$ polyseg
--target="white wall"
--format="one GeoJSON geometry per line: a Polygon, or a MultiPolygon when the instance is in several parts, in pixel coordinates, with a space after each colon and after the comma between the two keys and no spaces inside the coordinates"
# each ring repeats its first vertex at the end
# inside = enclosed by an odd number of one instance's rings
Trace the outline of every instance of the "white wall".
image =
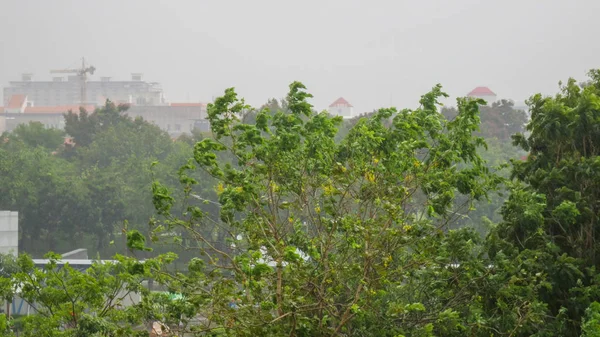
{"type": "Polygon", "coordinates": [[[335,106],[333,107],[329,107],[329,113],[332,115],[341,116],[345,118],[349,118],[353,117],[353,108],[351,107],[339,106],[335,106]]]}
{"type": "Polygon", "coordinates": [[[0,134],[2,134],[5,130],[6,132],[6,120],[5,116],[1,115],[1,112],[0,115],[0,134]]]}
{"type": "Polygon", "coordinates": [[[12,253],[18,256],[18,212],[4,211],[0,211],[0,253],[12,253]]]}

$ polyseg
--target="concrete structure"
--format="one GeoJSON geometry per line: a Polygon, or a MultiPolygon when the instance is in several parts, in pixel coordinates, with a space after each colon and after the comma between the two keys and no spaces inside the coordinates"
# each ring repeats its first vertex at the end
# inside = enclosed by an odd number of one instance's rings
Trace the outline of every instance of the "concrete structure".
{"type": "Polygon", "coordinates": [[[18,222],[18,212],[4,211],[0,211],[0,253],[4,254],[11,253],[17,256],[18,254],[18,233],[19,229],[18,222]]]}
{"type": "Polygon", "coordinates": [[[353,108],[353,106],[347,101],[344,98],[340,97],[330,105],[328,110],[331,115],[341,116],[346,119],[346,118],[350,118],[354,117],[353,108]]]}
{"type": "MultiPolygon", "coordinates": [[[[32,74],[23,74],[21,81],[11,81],[3,91],[3,106],[9,107],[9,102],[15,97],[27,96],[27,103],[31,106],[65,106],[81,104],[81,80],[79,76],[55,77],[47,81],[33,81],[32,74]]],[[[100,81],[87,81],[86,88],[87,104],[102,105],[107,99],[119,103],[128,103],[138,105],[166,105],[165,99],[162,88],[159,83],[142,81],[142,74],[134,73],[129,81],[114,81],[109,77],[101,77],[100,81]]]]}
{"type": "Polygon", "coordinates": [[[202,103],[172,103],[168,106],[130,106],[126,113],[133,118],[140,117],[147,121],[155,124],[172,136],[176,137],[184,133],[189,133],[196,128],[202,131],[208,131],[208,126],[206,104],[202,103]]]}
{"type": "MultiPolygon", "coordinates": [[[[143,106],[131,105],[125,113],[133,118],[140,117],[147,121],[156,125],[174,137],[176,137],[184,133],[190,133],[195,127],[203,131],[208,131],[208,125],[206,109],[206,104],[200,103],[173,103],[165,106],[143,106]]],[[[75,105],[71,106],[59,106],[43,107],[37,106],[29,107],[25,107],[16,112],[10,113],[0,113],[0,134],[5,131],[12,131],[20,124],[26,124],[33,121],[41,122],[46,128],[57,128],[62,129],[65,127],[63,114],[69,111],[79,113],[79,106],[75,105]]],[[[96,106],[90,105],[83,108],[89,112],[93,112],[96,106]]]]}
{"type": "MultiPolygon", "coordinates": [[[[72,106],[35,107],[26,107],[15,113],[0,113],[0,133],[7,131],[11,131],[16,128],[19,124],[26,124],[35,121],[42,123],[47,128],[64,128],[64,118],[63,114],[72,111],[78,113],[80,108],[77,104],[72,106]]],[[[82,107],[88,111],[94,111],[95,107],[91,105],[82,107]]]]}
{"type": "Polygon", "coordinates": [[[63,259],[78,260],[87,260],[89,259],[88,254],[88,250],[84,248],[80,248],[82,249],[77,249],[60,255],[63,259]]]}
{"type": "Polygon", "coordinates": [[[497,101],[497,95],[487,87],[477,87],[467,94],[467,97],[478,98],[484,99],[487,103],[487,105],[493,105],[491,104],[497,101]]]}

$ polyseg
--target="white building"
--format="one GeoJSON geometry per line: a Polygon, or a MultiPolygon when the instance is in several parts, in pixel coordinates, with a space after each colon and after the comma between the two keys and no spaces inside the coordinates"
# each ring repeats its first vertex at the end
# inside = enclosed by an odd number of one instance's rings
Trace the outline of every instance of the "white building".
{"type": "MultiPolygon", "coordinates": [[[[3,104],[6,108],[11,105],[11,100],[19,100],[23,97],[27,97],[26,106],[68,106],[81,104],[81,78],[77,76],[59,77],[54,76],[52,80],[40,81],[34,81],[31,74],[23,74],[20,81],[11,81],[8,86],[3,88],[3,104]]],[[[123,81],[113,80],[109,77],[101,77],[99,81],[90,80],[86,82],[86,100],[85,105],[103,105],[107,99],[117,103],[128,103],[140,106],[145,105],[149,106],[166,105],[166,101],[160,83],[143,81],[141,73],[133,73],[130,80],[123,81]]]]}
{"type": "Polygon", "coordinates": [[[484,99],[487,103],[487,105],[491,105],[493,103],[497,101],[497,95],[491,90],[487,87],[477,87],[467,94],[467,97],[477,98],[484,99]]]}
{"type": "Polygon", "coordinates": [[[17,256],[18,254],[18,212],[4,211],[0,211],[0,253],[5,254],[11,253],[17,256]]]}
{"type": "Polygon", "coordinates": [[[329,106],[328,112],[332,115],[341,116],[346,119],[346,118],[350,118],[354,117],[353,110],[353,106],[347,101],[344,98],[340,97],[329,106]]]}

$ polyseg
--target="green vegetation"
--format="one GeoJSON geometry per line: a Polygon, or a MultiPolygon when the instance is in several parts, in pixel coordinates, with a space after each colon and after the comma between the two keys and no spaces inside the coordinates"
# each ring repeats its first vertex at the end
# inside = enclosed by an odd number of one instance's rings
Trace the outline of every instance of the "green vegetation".
{"type": "MultiPolygon", "coordinates": [[[[455,109],[440,108],[439,99],[445,95],[439,85],[423,96],[416,110],[381,109],[349,121],[314,111],[308,101],[311,96],[300,82],[291,83],[288,96],[281,101],[271,100],[259,109],[252,109],[230,88],[207,109],[212,133],[186,136],[174,141],[153,125],[126,117],[126,109],[109,103],[92,113],[66,114],[66,131],[75,142],[62,145],[63,132],[31,124],[4,135],[0,147],[0,207],[21,212],[21,249],[35,256],[49,250],[72,249],[68,241],[94,248],[103,257],[115,255],[116,263],[96,264],[84,273],[58,263],[59,255],[48,254],[52,262],[43,270],[35,269],[29,256],[23,255],[16,261],[0,256],[0,296],[9,300],[17,295],[36,305],[35,314],[19,320],[21,336],[142,336],[150,321],[161,321],[175,333],[215,336],[598,336],[600,296],[598,225],[600,210],[600,71],[591,71],[590,81],[580,85],[570,79],[553,98],[534,95],[528,102],[532,118],[524,131],[525,115],[506,100],[482,107],[481,101],[459,98],[455,109]],[[141,299],[125,308],[123,294],[134,294],[141,299]],[[148,291],[145,281],[160,287],[163,292],[148,291]]],[[[8,335],[13,322],[0,313],[0,332],[8,335]]]]}

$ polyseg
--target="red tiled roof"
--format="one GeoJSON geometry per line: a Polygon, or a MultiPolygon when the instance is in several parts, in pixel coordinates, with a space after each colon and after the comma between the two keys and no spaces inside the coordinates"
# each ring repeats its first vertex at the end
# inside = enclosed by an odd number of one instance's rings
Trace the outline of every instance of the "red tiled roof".
{"type": "Polygon", "coordinates": [[[330,105],[330,107],[343,106],[348,107],[352,107],[352,105],[347,101],[344,98],[340,97],[330,105]]]}
{"type": "MultiPolygon", "coordinates": [[[[50,114],[58,114],[67,113],[68,111],[72,111],[78,114],[80,106],[78,105],[73,105],[71,106],[52,106],[30,107],[26,107],[24,113],[50,114]]],[[[83,106],[86,110],[86,111],[90,112],[94,111],[94,105],[83,106]]]]}
{"type": "Polygon", "coordinates": [[[170,106],[175,107],[203,107],[207,105],[204,103],[170,103],[170,106]]]}
{"type": "Polygon", "coordinates": [[[467,96],[496,96],[496,94],[487,87],[477,87],[467,94],[467,96]]]}
{"type": "Polygon", "coordinates": [[[6,108],[9,109],[21,109],[24,104],[26,100],[26,95],[20,94],[15,94],[17,95],[12,95],[9,100],[8,104],[6,108]]]}

